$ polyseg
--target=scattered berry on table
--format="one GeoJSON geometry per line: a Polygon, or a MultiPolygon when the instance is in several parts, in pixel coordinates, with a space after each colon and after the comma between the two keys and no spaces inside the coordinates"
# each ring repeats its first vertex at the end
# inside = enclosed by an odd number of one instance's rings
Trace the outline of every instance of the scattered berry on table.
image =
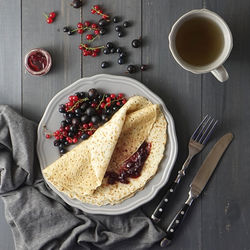
{"type": "Polygon", "coordinates": [[[129,65],[127,66],[127,70],[129,73],[133,73],[137,72],[137,67],[134,65],[129,65]]]}
{"type": "Polygon", "coordinates": [[[73,6],[73,8],[80,8],[82,5],[82,1],[80,0],[73,0],[73,3],[72,1],[71,6],[73,6]]]}
{"type": "Polygon", "coordinates": [[[63,32],[68,32],[70,30],[69,27],[65,26],[64,28],[63,26],[63,32]]]}
{"type": "Polygon", "coordinates": [[[147,66],[145,65],[141,65],[140,68],[141,71],[145,71],[147,68],[147,66]]]}
{"type": "Polygon", "coordinates": [[[121,52],[119,55],[120,58],[125,58],[127,56],[126,52],[121,52]]]}
{"type": "Polygon", "coordinates": [[[125,59],[123,58],[118,58],[117,62],[119,63],[117,64],[121,64],[120,65],[125,63],[125,59]]]}
{"type": "Polygon", "coordinates": [[[118,25],[115,27],[115,31],[117,32],[121,32],[122,31],[122,27],[118,25]]]}
{"type": "Polygon", "coordinates": [[[104,35],[106,33],[106,29],[105,28],[101,28],[99,32],[100,35],[104,35]]]}
{"type": "Polygon", "coordinates": [[[141,40],[139,39],[134,39],[131,44],[132,44],[132,47],[137,48],[141,46],[141,40]]]}
{"type": "Polygon", "coordinates": [[[106,46],[109,50],[110,49],[114,47],[113,43],[109,42],[106,44],[106,46]]]}
{"type": "Polygon", "coordinates": [[[109,67],[109,63],[106,61],[105,61],[101,63],[101,68],[105,68],[109,67]]]}
{"type": "Polygon", "coordinates": [[[123,24],[123,27],[126,28],[130,26],[130,23],[127,21],[126,20],[123,24]]]}
{"type": "Polygon", "coordinates": [[[114,18],[113,16],[113,21],[114,23],[118,23],[120,20],[121,19],[117,16],[115,16],[114,18]]]}
{"type": "Polygon", "coordinates": [[[123,31],[119,31],[121,32],[118,32],[118,37],[123,37],[124,36],[124,32],[123,31]]]}
{"type": "Polygon", "coordinates": [[[116,53],[121,53],[122,51],[122,50],[119,46],[116,50],[116,53]]]}
{"type": "Polygon", "coordinates": [[[107,48],[106,47],[103,51],[103,52],[105,55],[110,54],[110,50],[107,48]]]}

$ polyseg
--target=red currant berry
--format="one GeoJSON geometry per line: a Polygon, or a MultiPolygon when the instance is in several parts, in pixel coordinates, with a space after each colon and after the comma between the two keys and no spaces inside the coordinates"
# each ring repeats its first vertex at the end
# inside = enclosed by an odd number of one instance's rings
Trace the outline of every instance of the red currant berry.
{"type": "Polygon", "coordinates": [[[100,33],[100,31],[98,30],[94,30],[94,34],[97,35],[101,34],[100,33]]]}
{"type": "Polygon", "coordinates": [[[92,50],[96,53],[99,53],[100,51],[100,49],[99,48],[92,50]]]}
{"type": "Polygon", "coordinates": [[[112,94],[109,96],[113,99],[115,99],[116,95],[114,94],[112,94]]]}
{"type": "Polygon", "coordinates": [[[83,128],[86,129],[88,129],[89,125],[87,124],[83,124],[83,128]]]}
{"type": "Polygon", "coordinates": [[[88,48],[88,44],[84,44],[83,46],[84,48],[88,48]]]}
{"type": "Polygon", "coordinates": [[[77,135],[79,138],[82,134],[82,131],[78,131],[77,135]]]}
{"type": "Polygon", "coordinates": [[[84,32],[84,30],[83,29],[79,29],[76,31],[80,34],[83,34],[84,32]]]}
{"type": "Polygon", "coordinates": [[[100,10],[100,6],[99,5],[95,5],[92,7],[96,10],[100,10]]]}
{"type": "Polygon", "coordinates": [[[92,55],[92,51],[90,50],[87,51],[88,55],[92,55]]]}
{"type": "Polygon", "coordinates": [[[122,103],[124,104],[128,101],[125,99],[126,98],[122,99],[122,103]]]}
{"type": "Polygon", "coordinates": [[[93,103],[92,102],[91,107],[96,108],[97,107],[97,103],[93,103]]]}
{"type": "Polygon", "coordinates": [[[61,127],[59,130],[61,132],[65,131],[63,130],[65,129],[61,127]]]}
{"type": "Polygon", "coordinates": [[[108,19],[109,16],[105,14],[101,17],[104,19],[108,19]]]}
{"type": "Polygon", "coordinates": [[[88,56],[88,51],[84,50],[83,52],[83,56],[88,56]]]}
{"type": "Polygon", "coordinates": [[[67,131],[63,131],[62,134],[65,138],[68,134],[67,131]]]}
{"type": "Polygon", "coordinates": [[[105,102],[102,102],[100,106],[103,110],[104,109],[106,104],[105,102]]]}
{"type": "Polygon", "coordinates": [[[90,128],[93,127],[93,123],[91,121],[88,125],[90,128]]]}
{"type": "Polygon", "coordinates": [[[81,44],[77,47],[81,50],[85,49],[84,48],[81,44]]]}
{"type": "Polygon", "coordinates": [[[122,104],[120,102],[116,102],[116,105],[119,106],[122,104]]]}
{"type": "Polygon", "coordinates": [[[68,99],[70,102],[73,101],[73,97],[75,96],[69,96],[68,99]]]}
{"type": "Polygon", "coordinates": [[[63,129],[65,129],[65,131],[69,131],[69,126],[67,126],[63,129]]]}
{"type": "Polygon", "coordinates": [[[118,99],[124,98],[122,97],[125,96],[121,93],[118,94],[118,99]]]}
{"type": "Polygon", "coordinates": [[[75,102],[79,100],[78,96],[73,96],[73,101],[75,101],[75,102]]]}
{"type": "Polygon", "coordinates": [[[56,13],[55,12],[51,12],[49,15],[50,18],[54,19],[56,17],[56,13]]]}
{"type": "Polygon", "coordinates": [[[87,133],[90,137],[93,133],[92,131],[88,131],[87,133]]]}
{"type": "Polygon", "coordinates": [[[90,56],[95,57],[97,56],[97,53],[96,52],[92,52],[92,55],[90,56]]]}
{"type": "Polygon", "coordinates": [[[48,139],[52,137],[51,136],[50,134],[46,134],[46,138],[48,139]]]}
{"type": "Polygon", "coordinates": [[[58,131],[57,129],[53,134],[54,136],[58,136],[60,133],[59,129],[58,131]]]}
{"type": "Polygon", "coordinates": [[[60,139],[63,139],[65,137],[62,135],[60,135],[60,139]]]}
{"type": "Polygon", "coordinates": [[[92,29],[95,29],[99,26],[95,23],[94,23],[91,25],[92,29]]]}
{"type": "Polygon", "coordinates": [[[83,23],[79,22],[77,25],[77,28],[83,28],[83,23]]]}
{"type": "Polygon", "coordinates": [[[88,21],[85,21],[84,24],[87,28],[88,27],[92,24],[88,21]]]}
{"type": "Polygon", "coordinates": [[[87,36],[86,34],[86,39],[88,40],[92,40],[93,39],[93,35],[92,34],[88,34],[87,36]]]}
{"type": "Polygon", "coordinates": [[[111,98],[109,97],[107,97],[106,100],[107,103],[111,102],[111,98]]]}
{"type": "Polygon", "coordinates": [[[47,21],[48,25],[49,24],[53,22],[53,19],[50,17],[48,17],[46,21],[47,21]]]}
{"type": "Polygon", "coordinates": [[[104,13],[102,12],[104,11],[100,10],[98,11],[99,15],[102,14],[104,13]]]}
{"type": "Polygon", "coordinates": [[[75,138],[72,140],[74,144],[78,142],[77,138],[75,138]]]}
{"type": "Polygon", "coordinates": [[[95,9],[91,9],[91,13],[94,14],[96,13],[96,10],[95,9]]]}
{"type": "Polygon", "coordinates": [[[55,136],[55,139],[58,140],[61,138],[59,136],[55,136]]]}
{"type": "Polygon", "coordinates": [[[69,137],[68,141],[71,145],[72,142],[72,139],[70,138],[69,137]]]}
{"type": "Polygon", "coordinates": [[[111,102],[110,102],[105,105],[108,107],[112,106],[111,105],[111,102]]]}

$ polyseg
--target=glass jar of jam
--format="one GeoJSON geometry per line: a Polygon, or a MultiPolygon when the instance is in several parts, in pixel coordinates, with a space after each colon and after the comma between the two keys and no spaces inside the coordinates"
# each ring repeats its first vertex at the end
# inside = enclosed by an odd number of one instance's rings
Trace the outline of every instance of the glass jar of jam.
{"type": "Polygon", "coordinates": [[[28,72],[32,75],[36,75],[40,76],[44,75],[48,73],[50,69],[52,64],[52,60],[50,54],[46,51],[42,49],[39,48],[33,49],[25,55],[25,67],[28,72]]]}

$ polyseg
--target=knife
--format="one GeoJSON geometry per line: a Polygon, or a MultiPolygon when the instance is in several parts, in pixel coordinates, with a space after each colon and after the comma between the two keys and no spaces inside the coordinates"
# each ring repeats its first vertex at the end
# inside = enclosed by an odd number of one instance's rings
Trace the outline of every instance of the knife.
{"type": "Polygon", "coordinates": [[[194,178],[190,186],[189,196],[182,208],[176,215],[168,227],[166,231],[166,237],[162,239],[161,244],[160,242],[161,247],[167,247],[171,242],[173,238],[176,231],[184,219],[186,214],[190,207],[192,203],[200,194],[203,190],[210,178],[223,154],[226,150],[233,138],[233,133],[228,133],[220,138],[216,144],[213,147],[203,162],[200,168],[194,178]]]}

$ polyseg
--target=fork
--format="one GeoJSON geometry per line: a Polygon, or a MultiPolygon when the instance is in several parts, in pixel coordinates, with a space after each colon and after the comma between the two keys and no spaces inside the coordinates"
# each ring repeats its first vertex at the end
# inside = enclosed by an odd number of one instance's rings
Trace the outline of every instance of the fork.
{"type": "Polygon", "coordinates": [[[209,139],[218,121],[211,117],[207,115],[206,115],[202,121],[196,129],[190,138],[188,146],[189,152],[188,156],[184,163],[175,180],[170,186],[166,193],[158,205],[151,217],[152,220],[157,223],[160,221],[164,211],[165,211],[168,202],[173,195],[174,191],[175,191],[177,186],[181,180],[185,175],[185,171],[190,164],[192,158],[200,152],[201,152],[204,147],[209,139]]]}

